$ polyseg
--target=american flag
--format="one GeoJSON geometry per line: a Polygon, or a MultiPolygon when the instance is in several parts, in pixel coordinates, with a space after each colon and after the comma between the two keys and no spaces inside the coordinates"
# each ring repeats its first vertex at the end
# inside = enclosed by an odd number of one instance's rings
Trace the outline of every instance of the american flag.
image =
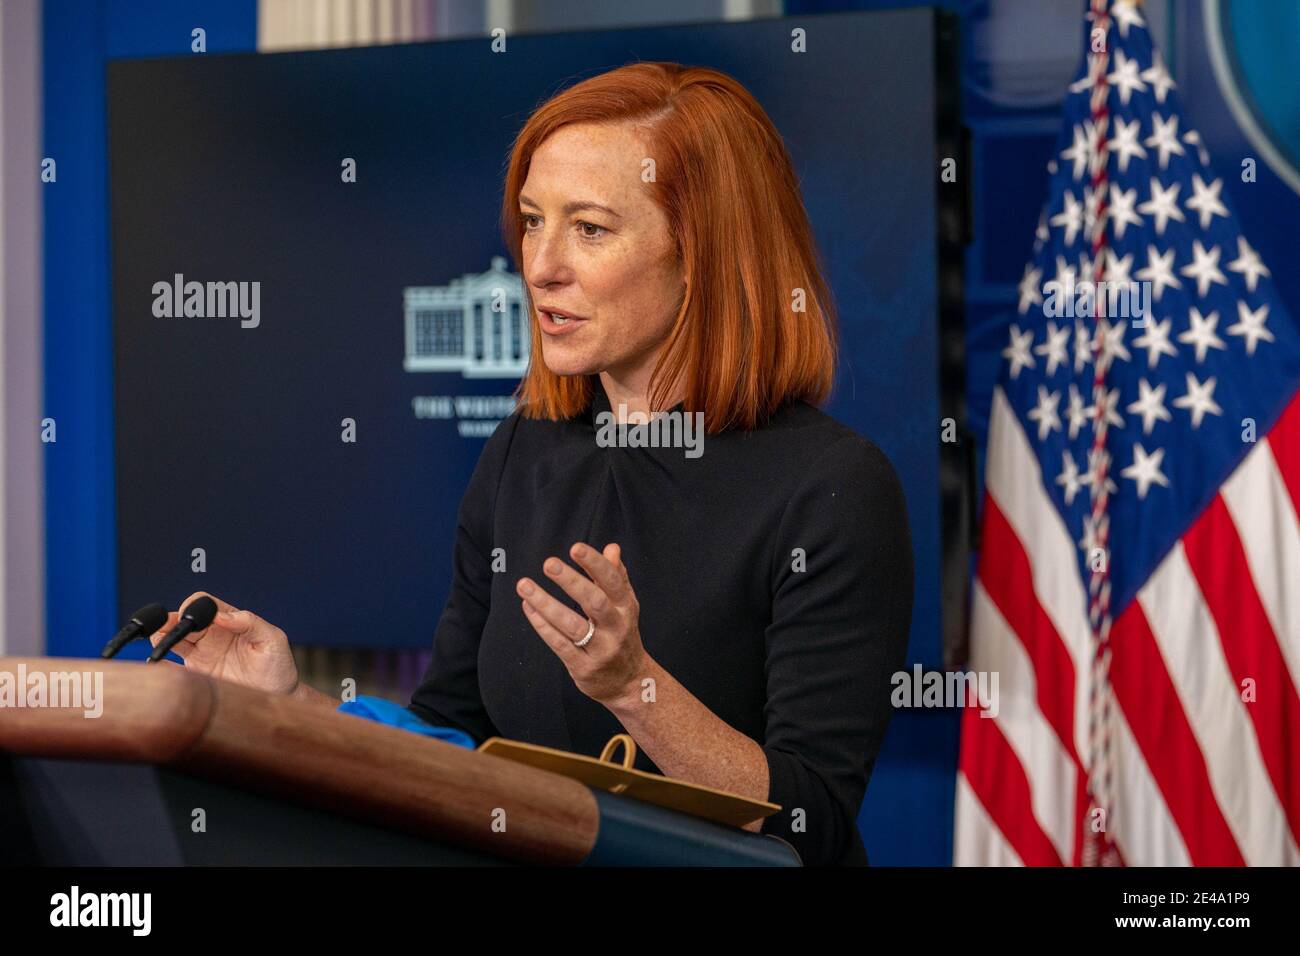
{"type": "Polygon", "coordinates": [[[1199,135],[1184,122],[1177,87],[1153,45],[1139,5],[1129,0],[1085,2],[1083,63],[1066,96],[1057,157],[1049,163],[1050,191],[1023,280],[990,415],[981,549],[972,601],[971,668],[999,672],[1000,702],[995,717],[970,705],[963,714],[956,806],[955,862],[961,865],[1295,865],[1300,858],[1300,402],[1300,336],[1260,258],[1240,230],[1227,194],[1252,187],[1216,176],[1199,135]],[[1097,298],[1097,310],[1072,318],[1055,292],[1084,282],[1149,283],[1150,313],[1136,318],[1097,298]]]}

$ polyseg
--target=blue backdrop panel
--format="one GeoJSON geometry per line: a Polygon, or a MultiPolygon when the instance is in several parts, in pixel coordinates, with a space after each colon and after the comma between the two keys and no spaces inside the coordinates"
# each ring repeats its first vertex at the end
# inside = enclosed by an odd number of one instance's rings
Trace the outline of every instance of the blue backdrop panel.
{"type": "Polygon", "coordinates": [[[56,160],[58,179],[43,186],[44,338],[44,413],[57,423],[57,442],[45,445],[47,653],[58,655],[92,654],[118,624],[112,435],[112,399],[109,304],[108,183],[105,143],[105,66],[110,57],[189,53],[193,27],[204,27],[209,51],[250,50],[256,46],[256,0],[46,0],[42,7],[43,113],[43,156],[56,160]]]}

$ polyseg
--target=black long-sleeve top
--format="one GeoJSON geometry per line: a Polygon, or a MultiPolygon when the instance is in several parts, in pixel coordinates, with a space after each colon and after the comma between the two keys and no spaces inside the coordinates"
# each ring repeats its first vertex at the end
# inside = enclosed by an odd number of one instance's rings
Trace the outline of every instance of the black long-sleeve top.
{"type": "MultiPolygon", "coordinates": [[[[867,863],[855,820],[891,713],[890,677],[904,665],[913,591],[912,553],[902,488],[888,460],[875,445],[806,402],[789,402],[760,428],[707,435],[700,458],[688,458],[680,448],[602,447],[597,441],[599,414],[610,407],[597,377],[594,400],[583,415],[564,421],[529,420],[515,412],[488,438],[460,506],[451,592],[435,633],[433,658],[408,707],[426,722],[463,729],[478,741],[495,735],[594,756],[623,728],[608,709],[580,692],[559,659],[524,617],[514,586],[526,574],[584,617],[580,608],[540,570],[548,555],[571,562],[567,550],[577,540],[599,548],[617,541],[640,607],[639,629],[646,652],[721,719],[762,746],[769,767],[769,800],[782,806],[761,828],[792,843],[806,865],[867,863]],[[505,573],[493,572],[494,549],[504,549],[505,573]]],[[[636,767],[660,772],[640,750],[636,767]]]]}

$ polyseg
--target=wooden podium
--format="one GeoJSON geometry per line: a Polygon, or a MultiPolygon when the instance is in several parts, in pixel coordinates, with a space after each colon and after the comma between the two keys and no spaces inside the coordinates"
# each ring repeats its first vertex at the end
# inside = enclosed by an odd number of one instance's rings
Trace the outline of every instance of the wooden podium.
{"type": "Polygon", "coordinates": [[[231,864],[656,865],[800,865],[796,852],[783,840],[725,826],[588,787],[570,778],[295,700],[204,677],[180,667],[82,659],[0,657],[0,675],[27,675],[27,686],[71,674],[102,674],[101,715],[87,718],[85,708],[8,706],[0,701],[0,862],[117,865],[231,864]]]}

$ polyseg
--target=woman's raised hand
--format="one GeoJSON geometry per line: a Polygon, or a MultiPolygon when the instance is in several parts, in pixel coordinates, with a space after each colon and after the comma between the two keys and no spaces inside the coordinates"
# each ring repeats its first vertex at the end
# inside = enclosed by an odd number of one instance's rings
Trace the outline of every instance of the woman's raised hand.
{"type": "MultiPolygon", "coordinates": [[[[218,613],[207,629],[190,633],[171,650],[184,661],[185,666],[212,677],[275,693],[292,694],[299,686],[299,675],[285,632],[250,611],[240,609],[207,592],[194,592],[182,605],[182,609],[197,598],[207,596],[217,604],[218,613]]],[[[155,648],[169,630],[179,622],[181,610],[169,612],[168,619],[161,629],[149,637],[155,648]]]]}

